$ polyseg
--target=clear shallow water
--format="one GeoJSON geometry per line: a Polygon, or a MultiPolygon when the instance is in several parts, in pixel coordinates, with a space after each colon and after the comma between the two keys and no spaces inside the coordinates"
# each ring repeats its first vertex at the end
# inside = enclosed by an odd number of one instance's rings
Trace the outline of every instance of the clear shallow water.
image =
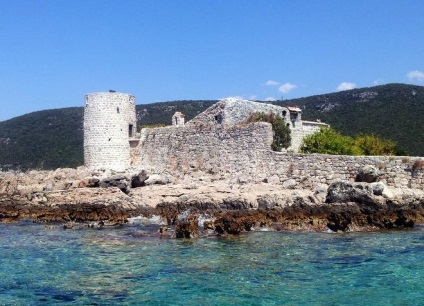
{"type": "Polygon", "coordinates": [[[192,240],[175,240],[143,237],[143,226],[130,226],[117,229],[88,230],[47,230],[41,225],[23,222],[19,224],[0,224],[0,305],[55,305],[59,304],[82,305],[318,305],[418,305],[424,303],[424,232],[423,228],[402,232],[332,234],[323,233],[255,232],[233,238],[204,238],[192,240]]]}

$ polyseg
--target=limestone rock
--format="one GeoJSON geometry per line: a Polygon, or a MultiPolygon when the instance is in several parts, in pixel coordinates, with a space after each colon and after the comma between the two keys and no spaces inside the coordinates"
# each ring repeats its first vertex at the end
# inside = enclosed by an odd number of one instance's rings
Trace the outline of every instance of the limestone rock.
{"type": "Polygon", "coordinates": [[[381,182],[372,182],[374,183],[370,183],[369,186],[373,194],[376,195],[380,196],[382,195],[384,190],[387,187],[381,182]]]}
{"type": "Polygon", "coordinates": [[[354,202],[360,204],[364,204],[372,206],[378,206],[382,203],[376,199],[371,190],[362,185],[358,184],[354,185],[349,182],[343,181],[338,181],[331,184],[328,189],[326,199],[326,203],[343,203],[354,202]]]}
{"type": "Polygon", "coordinates": [[[84,188],[88,187],[92,188],[93,187],[99,187],[99,179],[97,178],[92,177],[88,177],[86,178],[85,178],[78,183],[78,187],[80,188],[84,188]]]}
{"type": "Polygon", "coordinates": [[[284,180],[283,185],[282,183],[284,189],[293,189],[295,188],[297,184],[295,180],[293,179],[289,179],[285,181],[284,180]]]}
{"type": "Polygon", "coordinates": [[[314,191],[314,197],[320,202],[325,202],[326,197],[328,188],[328,185],[324,184],[320,184],[322,185],[317,186],[314,191]]]}
{"type": "Polygon", "coordinates": [[[356,181],[359,182],[366,182],[368,183],[377,182],[379,178],[380,174],[379,170],[375,167],[370,165],[366,165],[361,169],[356,178],[356,181]]]}
{"type": "Polygon", "coordinates": [[[280,184],[280,180],[278,176],[279,175],[274,175],[268,178],[266,178],[266,182],[270,184],[280,184]]]}
{"type": "Polygon", "coordinates": [[[148,173],[144,170],[141,171],[132,177],[131,182],[131,187],[134,188],[145,186],[145,181],[150,177],[146,174],[148,173]]]}
{"type": "Polygon", "coordinates": [[[122,191],[126,193],[130,187],[131,185],[131,177],[128,175],[116,175],[114,176],[108,177],[103,179],[99,181],[99,187],[105,188],[112,187],[116,187],[120,189],[122,191]]]}
{"type": "Polygon", "coordinates": [[[157,174],[152,174],[154,175],[149,176],[149,178],[144,181],[145,185],[156,185],[154,184],[160,185],[164,185],[168,183],[169,183],[169,179],[157,174]]]}
{"type": "Polygon", "coordinates": [[[281,208],[287,206],[290,201],[289,197],[283,195],[263,194],[265,195],[260,195],[257,197],[258,207],[259,209],[268,210],[279,208],[281,208]]]}

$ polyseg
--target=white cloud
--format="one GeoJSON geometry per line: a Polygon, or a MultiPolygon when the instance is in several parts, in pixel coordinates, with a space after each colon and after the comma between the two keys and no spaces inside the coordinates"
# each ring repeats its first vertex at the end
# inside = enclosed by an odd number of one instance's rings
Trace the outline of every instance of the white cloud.
{"type": "Polygon", "coordinates": [[[269,97],[268,97],[264,100],[267,101],[276,101],[277,99],[271,96],[269,97]]]}
{"type": "Polygon", "coordinates": [[[336,90],[339,91],[350,90],[356,88],[356,84],[355,83],[347,82],[343,82],[341,83],[340,83],[336,90]]]}
{"type": "Polygon", "coordinates": [[[257,96],[256,95],[252,95],[250,96],[249,96],[248,100],[256,100],[257,98],[257,96]]]}
{"type": "Polygon", "coordinates": [[[412,81],[412,80],[416,80],[422,82],[420,81],[424,81],[424,72],[416,70],[415,71],[411,71],[407,73],[407,77],[412,81]]]}
{"type": "Polygon", "coordinates": [[[286,84],[282,84],[278,89],[281,93],[285,94],[298,87],[294,84],[288,83],[284,83],[286,84]]]}
{"type": "Polygon", "coordinates": [[[273,80],[269,80],[264,84],[267,86],[275,86],[279,85],[279,82],[273,80]]]}
{"type": "Polygon", "coordinates": [[[238,99],[242,100],[245,98],[242,96],[230,96],[222,98],[219,100],[226,99],[238,99]]]}

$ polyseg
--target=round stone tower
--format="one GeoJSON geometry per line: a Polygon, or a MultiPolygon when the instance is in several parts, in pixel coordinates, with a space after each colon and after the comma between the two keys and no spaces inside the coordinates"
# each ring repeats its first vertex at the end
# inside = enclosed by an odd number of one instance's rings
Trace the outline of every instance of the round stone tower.
{"type": "Polygon", "coordinates": [[[130,139],[134,138],[136,133],[136,124],[135,97],[132,95],[111,91],[107,92],[92,93],[85,96],[84,122],[84,160],[85,166],[94,169],[104,168],[119,171],[129,168],[130,164],[130,139]]]}

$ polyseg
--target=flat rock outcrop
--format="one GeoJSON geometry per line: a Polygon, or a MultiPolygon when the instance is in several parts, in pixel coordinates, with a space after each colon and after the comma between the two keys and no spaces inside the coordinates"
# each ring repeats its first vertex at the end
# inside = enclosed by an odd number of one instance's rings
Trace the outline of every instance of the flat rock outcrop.
{"type": "Polygon", "coordinates": [[[125,173],[113,173],[106,171],[92,171],[82,168],[76,169],[59,169],[55,171],[33,171],[25,173],[16,172],[0,173],[0,222],[11,222],[23,219],[30,219],[36,222],[61,222],[66,224],[74,222],[95,222],[96,226],[124,224],[130,217],[158,215],[162,221],[161,234],[168,226],[175,229],[175,236],[181,238],[192,238],[212,233],[221,235],[236,234],[261,228],[271,230],[360,231],[411,227],[418,223],[424,223],[424,192],[420,189],[390,189],[381,182],[359,182],[336,180],[330,185],[321,184],[312,188],[295,189],[280,182],[245,183],[241,184],[212,178],[199,180],[177,180],[165,175],[160,176],[150,175],[145,171],[136,170],[125,173]]]}

